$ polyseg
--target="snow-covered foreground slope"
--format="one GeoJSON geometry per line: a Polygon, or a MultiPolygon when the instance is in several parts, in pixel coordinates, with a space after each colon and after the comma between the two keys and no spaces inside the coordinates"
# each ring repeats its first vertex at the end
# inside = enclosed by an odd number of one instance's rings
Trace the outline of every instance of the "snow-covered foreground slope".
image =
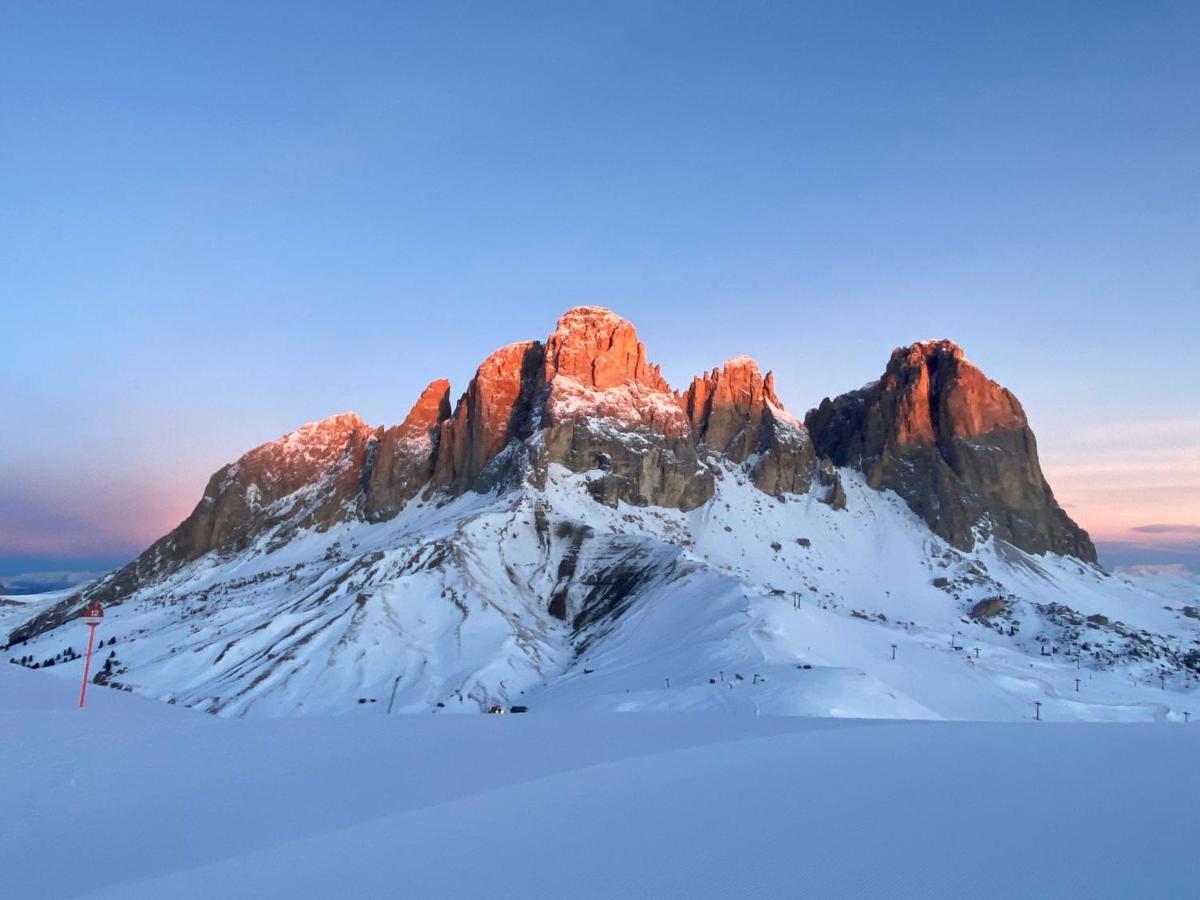
{"type": "Polygon", "coordinates": [[[72,683],[52,675],[3,666],[0,672],[0,770],[0,893],[29,899],[86,896],[123,898],[396,896],[411,897],[794,897],[881,896],[1174,897],[1191,895],[1199,813],[1190,799],[1200,726],[890,722],[709,714],[310,717],[230,720],[171,707],[120,692],[97,691],[87,711],[72,709],[72,683]]]}
{"type": "MultiPolygon", "coordinates": [[[[1108,574],[1068,557],[1030,555],[992,540],[965,554],[940,541],[894,494],[869,489],[858,472],[841,471],[848,508],[836,510],[809,493],[776,500],[753,487],[733,466],[719,478],[714,499],[693,511],[597,505],[587,494],[587,476],[554,469],[545,489],[463,496],[443,504],[414,502],[389,523],[344,523],[324,532],[305,531],[276,547],[271,533],[233,557],[205,556],[110,608],[102,629],[101,678],[112,686],[229,716],[327,713],[478,712],[492,705],[527,704],[534,712],[716,710],[823,716],[1021,720],[1040,714],[1048,720],[1175,721],[1200,713],[1200,618],[1189,594],[1108,574]],[[973,618],[970,611],[990,600],[994,615],[973,618]]],[[[8,650],[8,656],[42,661],[69,648],[81,653],[87,630],[72,622],[8,650]]],[[[57,664],[51,672],[78,678],[81,660],[57,664]]]]}

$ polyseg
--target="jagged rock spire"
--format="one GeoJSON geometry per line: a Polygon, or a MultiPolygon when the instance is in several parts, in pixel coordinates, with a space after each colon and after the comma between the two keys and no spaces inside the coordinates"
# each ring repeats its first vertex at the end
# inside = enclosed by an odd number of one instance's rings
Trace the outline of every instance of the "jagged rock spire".
{"type": "Polygon", "coordinates": [[[753,482],[765,492],[777,496],[789,493],[798,494],[807,492],[816,473],[813,449],[803,426],[786,412],[775,391],[773,374],[762,375],[757,363],[748,356],[737,356],[706,375],[696,377],[680,400],[691,424],[693,437],[699,446],[738,463],[753,462],[750,472],[753,482]]]}
{"type": "Polygon", "coordinates": [[[542,345],[534,340],[507,345],[491,354],[478,368],[466,391],[457,403],[452,417],[441,425],[441,436],[437,447],[433,486],[457,494],[467,490],[484,486],[480,479],[489,463],[514,439],[521,440],[529,434],[531,410],[542,361],[542,345]]]}
{"type": "Polygon", "coordinates": [[[366,471],[366,494],[364,502],[364,516],[370,520],[391,518],[428,483],[434,474],[437,446],[442,426],[451,416],[449,380],[439,378],[426,387],[402,423],[383,432],[379,439],[366,471]]]}
{"type": "Polygon", "coordinates": [[[770,404],[782,410],[782,404],[775,395],[772,375],[763,377],[756,362],[749,357],[740,356],[727,361],[724,365],[694,379],[682,397],[684,409],[689,419],[696,442],[741,462],[757,450],[758,432],[770,404]]]}

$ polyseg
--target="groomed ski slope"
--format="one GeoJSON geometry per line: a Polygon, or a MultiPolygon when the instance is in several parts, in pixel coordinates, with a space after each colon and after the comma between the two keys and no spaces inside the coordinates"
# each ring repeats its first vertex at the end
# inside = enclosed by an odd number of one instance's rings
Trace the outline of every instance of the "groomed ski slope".
{"type": "Polygon", "coordinates": [[[407,897],[588,898],[822,897],[1190,897],[1200,816],[1194,802],[1200,723],[1129,725],[872,721],[719,714],[559,714],[225,719],[118,692],[95,690],[88,710],[75,709],[75,684],[66,677],[2,666],[0,675],[0,773],[0,894],[15,898],[407,897]]]}

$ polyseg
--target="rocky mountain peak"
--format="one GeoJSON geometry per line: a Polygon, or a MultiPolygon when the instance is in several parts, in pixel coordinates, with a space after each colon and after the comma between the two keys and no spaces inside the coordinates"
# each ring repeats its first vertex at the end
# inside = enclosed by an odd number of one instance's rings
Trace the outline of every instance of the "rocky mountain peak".
{"type": "Polygon", "coordinates": [[[309,527],[323,528],[345,516],[347,505],[353,505],[360,490],[360,475],[379,433],[353,413],[342,413],[305,426],[254,449],[212,475],[200,501],[187,519],[152,548],[165,562],[194,559],[212,550],[230,551],[243,548],[266,531],[285,521],[292,530],[309,527]]]}
{"type": "Polygon", "coordinates": [[[703,449],[738,463],[750,463],[751,480],[764,492],[777,496],[807,493],[816,473],[814,451],[803,425],[786,412],[776,393],[772,373],[763,376],[757,363],[749,356],[737,356],[706,374],[696,377],[679,400],[689,420],[694,440],[703,449]]]}
{"type": "Polygon", "coordinates": [[[450,382],[443,378],[431,382],[422,392],[406,417],[398,428],[399,432],[407,436],[415,436],[427,434],[444,420],[449,418],[451,413],[450,396],[450,382]]]}
{"type": "Polygon", "coordinates": [[[712,494],[712,475],[697,459],[688,419],[658,366],[648,362],[646,350],[631,322],[602,307],[578,307],[563,314],[546,343],[542,377],[545,387],[537,414],[542,438],[533,461],[536,482],[544,478],[549,464],[556,463],[574,471],[600,472],[590,483],[594,498],[611,506],[619,501],[637,505],[658,505],[691,508],[707,500],[712,494]]]}
{"type": "Polygon", "coordinates": [[[337,445],[348,435],[369,427],[354,411],[349,411],[332,415],[320,420],[306,424],[276,439],[265,443],[245,454],[243,458],[276,452],[288,453],[299,450],[320,453],[329,448],[337,445]]]}
{"type": "Polygon", "coordinates": [[[236,480],[257,487],[260,503],[269,503],[271,497],[282,497],[333,472],[345,464],[348,452],[365,447],[375,431],[353,412],[346,412],[307,424],[273,441],[267,442],[248,452],[231,465],[218,472],[214,479],[224,474],[224,480],[236,480]]]}
{"type": "Polygon", "coordinates": [[[601,390],[632,384],[658,391],[669,392],[670,388],[662,377],[658,366],[648,363],[645,348],[631,323],[606,308],[594,306],[582,306],[568,310],[559,320],[554,331],[546,341],[544,379],[548,383],[559,377],[569,378],[586,388],[601,390]]]}
{"type": "Polygon", "coordinates": [[[898,361],[906,361],[911,364],[927,359],[933,356],[939,356],[965,360],[965,354],[962,348],[954,341],[947,338],[931,339],[915,342],[909,345],[895,348],[890,357],[889,364],[894,364],[898,361]]]}
{"type": "Polygon", "coordinates": [[[897,409],[898,417],[896,441],[902,445],[934,442],[954,437],[965,438],[1004,428],[1017,430],[1026,426],[1025,414],[1015,396],[988,378],[966,358],[962,349],[949,339],[916,343],[893,351],[882,380],[885,389],[899,392],[897,409]]]}
{"type": "Polygon", "coordinates": [[[579,307],[565,312],[544,344],[534,341],[511,344],[495,352],[481,365],[450,418],[441,424],[431,487],[454,494],[469,490],[489,490],[532,473],[536,483],[544,478],[550,464],[557,463],[577,472],[609,467],[602,496],[605,500],[678,505],[684,495],[707,498],[705,490],[689,492],[689,482],[698,472],[687,419],[657,366],[648,363],[645,350],[632,324],[604,307],[579,307]],[[618,477],[626,461],[641,474],[618,477]],[[664,492],[662,482],[670,481],[675,488],[664,492]],[[527,441],[537,433],[539,441],[527,441]]]}
{"type": "Polygon", "coordinates": [[[527,437],[531,427],[532,402],[538,389],[544,347],[535,340],[510,344],[492,353],[478,368],[467,389],[456,405],[452,416],[441,423],[432,484],[435,489],[445,489],[456,495],[469,489],[489,488],[495,479],[481,479],[487,466],[512,440],[527,437]]]}
{"type": "Polygon", "coordinates": [[[681,403],[687,415],[697,442],[719,453],[727,453],[738,462],[744,461],[756,448],[756,432],[762,422],[768,403],[782,407],[774,393],[772,380],[770,392],[757,364],[748,356],[738,356],[706,374],[697,376],[681,397],[681,403]]]}
{"type": "Polygon", "coordinates": [[[1032,552],[1052,551],[1093,561],[1097,558],[1090,539],[1057,504],[1040,468],[1035,439],[1019,402],[1013,394],[985,376],[952,341],[924,341],[894,350],[880,380],[832,400],[827,398],[805,418],[818,453],[829,457],[835,465],[862,468],[872,487],[894,489],[943,538],[962,549],[972,548],[978,528],[1032,552]]]}
{"type": "Polygon", "coordinates": [[[451,417],[450,385],[447,379],[437,379],[425,388],[402,423],[383,432],[368,459],[365,474],[364,516],[369,520],[375,521],[392,517],[428,483],[434,474],[436,451],[442,424],[451,417]]]}

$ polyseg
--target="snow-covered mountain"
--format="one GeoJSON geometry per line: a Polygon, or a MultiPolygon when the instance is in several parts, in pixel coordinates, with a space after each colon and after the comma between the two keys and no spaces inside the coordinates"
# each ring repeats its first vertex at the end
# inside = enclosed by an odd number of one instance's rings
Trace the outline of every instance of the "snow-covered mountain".
{"type": "Polygon", "coordinates": [[[193,514],[124,569],[39,611],[10,631],[8,656],[40,665],[80,650],[79,610],[94,599],[107,606],[99,682],[225,715],[479,711],[496,705],[565,710],[732,709],[791,714],[934,718],[1176,719],[1200,709],[1200,602],[1158,584],[1104,573],[1086,534],[1059,507],[1040,470],[1034,438],[1017,399],[983,375],[947,340],[895,350],[879,382],[821,404],[802,421],[788,413],[754,361],[740,356],[675,392],[651,363],[631,324],[604,308],[568,310],[547,341],[512,344],[489,356],[453,408],[447,381],[433,381],[400,426],[374,429],[352,414],[335,416],[255,449],[214,475],[193,514]]]}

